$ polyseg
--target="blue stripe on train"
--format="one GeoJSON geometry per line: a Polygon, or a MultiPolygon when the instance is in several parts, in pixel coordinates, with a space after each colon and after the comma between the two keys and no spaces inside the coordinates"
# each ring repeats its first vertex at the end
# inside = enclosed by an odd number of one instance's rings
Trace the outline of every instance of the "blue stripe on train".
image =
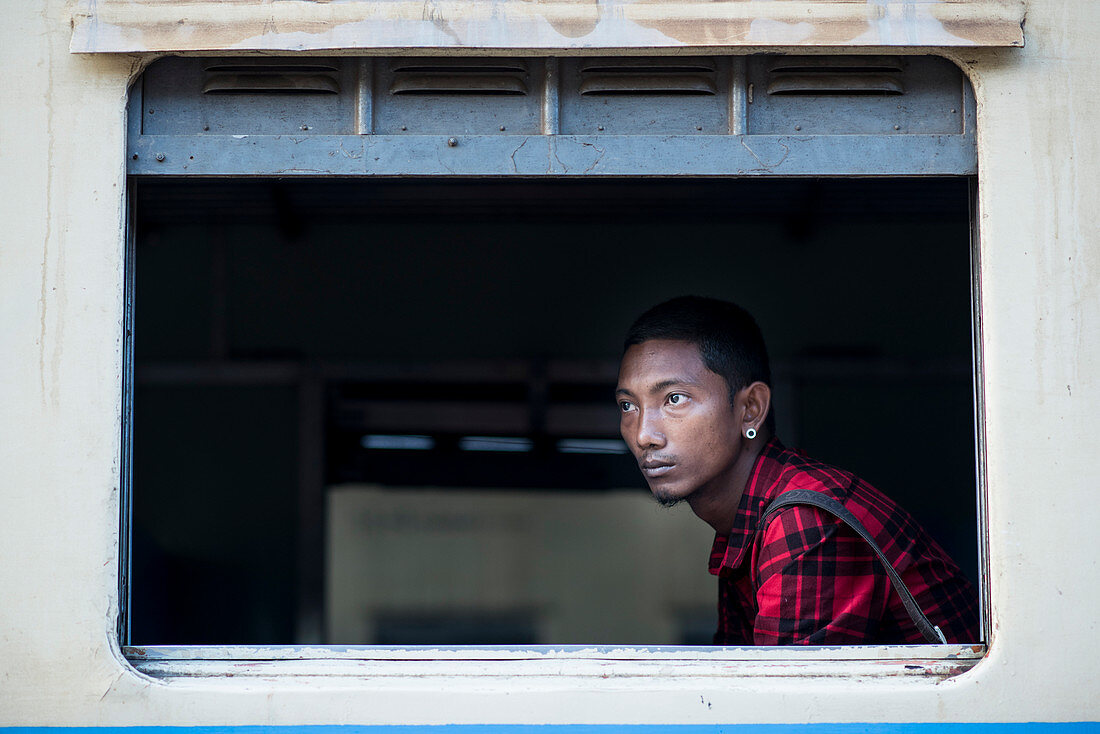
{"type": "Polygon", "coordinates": [[[862,723],[651,725],[614,724],[608,725],[512,725],[503,724],[483,725],[380,725],[208,726],[0,727],[4,734],[1096,734],[1100,733],[1100,722],[1020,722],[1016,723],[862,723]]]}

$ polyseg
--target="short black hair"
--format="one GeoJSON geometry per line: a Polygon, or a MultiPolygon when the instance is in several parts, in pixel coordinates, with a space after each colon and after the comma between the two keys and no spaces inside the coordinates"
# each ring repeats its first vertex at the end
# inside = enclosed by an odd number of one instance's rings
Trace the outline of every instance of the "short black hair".
{"type": "MultiPolygon", "coordinates": [[[[738,391],[757,380],[771,386],[770,365],[762,333],[751,314],[736,304],[718,299],[696,296],[681,296],[654,306],[641,315],[628,330],[624,343],[624,353],[629,347],[654,339],[678,340],[696,344],[706,368],[724,378],[729,388],[731,407],[738,391]]],[[[775,431],[773,411],[769,410],[765,425],[771,430],[775,431]]]]}

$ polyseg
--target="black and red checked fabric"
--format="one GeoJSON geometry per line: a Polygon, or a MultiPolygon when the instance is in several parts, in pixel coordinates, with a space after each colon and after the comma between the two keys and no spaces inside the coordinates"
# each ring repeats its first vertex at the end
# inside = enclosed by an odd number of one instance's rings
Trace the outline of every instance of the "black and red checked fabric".
{"type": "Polygon", "coordinates": [[[905,510],[856,475],[814,460],[773,438],[762,448],[742,497],[731,534],[718,534],[712,547],[709,570],[719,577],[719,621],[714,640],[716,645],[851,644],[920,644],[926,642],[910,618],[871,547],[841,520],[816,507],[800,505],[783,508],[763,528],[757,527],[765,509],[780,493],[795,488],[819,492],[841,503],[863,523],[895,567],[931,623],[939,626],[950,644],[978,641],[977,593],[948,555],[905,510]]]}

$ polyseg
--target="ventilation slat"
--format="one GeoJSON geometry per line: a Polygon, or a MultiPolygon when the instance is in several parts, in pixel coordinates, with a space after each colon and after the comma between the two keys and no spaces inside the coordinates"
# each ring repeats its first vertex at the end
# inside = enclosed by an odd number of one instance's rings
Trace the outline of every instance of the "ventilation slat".
{"type": "Polygon", "coordinates": [[[677,73],[673,74],[662,73],[653,75],[619,74],[603,74],[590,76],[581,82],[580,91],[581,96],[596,95],[647,95],[660,94],[683,95],[716,95],[717,91],[714,79],[702,75],[677,73]]]}
{"type": "Polygon", "coordinates": [[[582,63],[579,68],[581,80],[579,90],[581,96],[604,95],[694,95],[711,96],[717,94],[716,68],[713,61],[704,59],[596,59],[582,63]]]}
{"type": "Polygon", "coordinates": [[[489,95],[527,95],[527,85],[517,76],[510,76],[493,73],[458,74],[448,71],[444,73],[403,73],[396,76],[390,88],[391,94],[466,94],[489,95]]]}
{"type": "Polygon", "coordinates": [[[289,64],[265,60],[252,63],[225,63],[213,64],[206,67],[203,88],[203,94],[339,94],[338,69],[330,64],[316,63],[299,63],[289,64]]]}
{"type": "Polygon", "coordinates": [[[767,91],[769,95],[900,95],[905,93],[901,80],[891,75],[862,74],[808,75],[789,74],[770,81],[767,91]]]}
{"type": "Polygon", "coordinates": [[[488,61],[480,61],[472,63],[461,60],[454,60],[449,63],[444,59],[426,63],[407,63],[393,66],[395,72],[424,73],[449,73],[466,74],[489,73],[525,73],[526,69],[521,63],[505,61],[496,62],[488,61]]]}
{"type": "Polygon", "coordinates": [[[337,67],[327,64],[274,64],[269,61],[265,63],[239,64],[216,64],[208,66],[204,69],[209,73],[334,73],[338,71],[337,67]]]}
{"type": "Polygon", "coordinates": [[[903,65],[900,57],[875,56],[861,57],[811,57],[782,57],[771,64],[767,89],[768,95],[789,96],[850,96],[873,95],[888,96],[904,94],[903,65]]]}
{"type": "Polygon", "coordinates": [[[712,59],[669,59],[624,58],[620,59],[594,59],[580,63],[580,73],[634,72],[640,73],[714,72],[716,67],[712,59]]]}
{"type": "Polygon", "coordinates": [[[774,60],[768,68],[772,72],[828,73],[833,72],[854,72],[858,73],[875,72],[900,72],[904,69],[901,57],[893,56],[786,56],[774,60]]]}
{"type": "Polygon", "coordinates": [[[489,96],[522,96],[528,94],[527,71],[523,62],[505,59],[479,59],[475,60],[457,59],[433,59],[429,60],[411,60],[394,67],[394,74],[389,91],[395,95],[466,95],[489,96]]]}
{"type": "Polygon", "coordinates": [[[336,80],[330,77],[320,75],[288,74],[234,74],[221,75],[208,79],[202,88],[205,94],[334,94],[339,94],[339,86],[336,80]]]}

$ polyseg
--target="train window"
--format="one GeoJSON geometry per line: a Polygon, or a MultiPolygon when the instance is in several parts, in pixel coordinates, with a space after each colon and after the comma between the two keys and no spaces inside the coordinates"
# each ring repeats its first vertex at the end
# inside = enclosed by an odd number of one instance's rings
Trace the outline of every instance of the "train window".
{"type": "Polygon", "coordinates": [[[788,63],[758,58],[661,60],[321,61],[166,59],[147,70],[131,101],[131,378],[127,398],[129,528],[123,637],[132,658],[149,669],[195,645],[373,646],[376,656],[391,648],[629,646],[640,649],[710,645],[716,591],[705,565],[712,535],[689,512],[656,507],[621,440],[612,396],[622,335],[634,316],[664,298],[692,292],[736,300],[756,313],[773,353],[778,431],[783,440],[868,477],[916,515],[978,583],[979,567],[972,272],[973,102],[959,71],[939,59],[907,58],[788,63]],[[936,434],[943,481],[930,490],[907,459],[936,434]]]}

